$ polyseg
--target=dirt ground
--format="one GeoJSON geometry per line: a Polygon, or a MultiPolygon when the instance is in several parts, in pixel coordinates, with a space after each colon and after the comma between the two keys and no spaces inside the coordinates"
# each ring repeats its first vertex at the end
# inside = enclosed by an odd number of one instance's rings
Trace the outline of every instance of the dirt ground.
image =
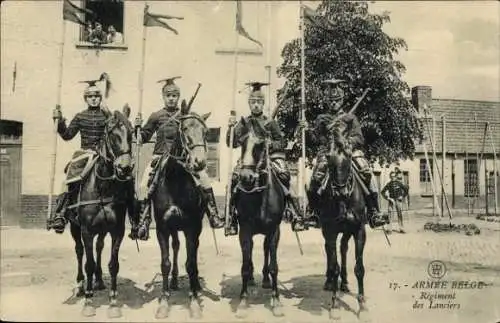
{"type": "MultiPolygon", "coordinates": [[[[431,218],[407,215],[411,220],[406,226],[408,232],[404,234],[394,233],[389,236],[391,243],[390,248],[382,231],[367,228],[368,239],[365,250],[365,292],[369,311],[365,319],[372,322],[500,322],[500,224],[459,217],[453,223],[474,223],[481,228],[481,234],[469,236],[462,233],[448,232],[439,233],[424,231],[423,224],[431,218]],[[448,281],[447,289],[411,288],[419,281],[436,281],[429,278],[428,267],[431,260],[441,260],[446,265],[447,273],[440,281],[448,281]],[[460,304],[453,309],[429,309],[430,302],[421,298],[436,292],[449,295],[453,299],[439,302],[460,304]],[[483,281],[482,288],[451,289],[452,281],[483,281]],[[414,302],[423,303],[423,308],[414,309],[414,302]]],[[[251,307],[248,315],[244,320],[235,316],[241,281],[240,276],[241,254],[237,237],[225,238],[221,230],[216,231],[220,254],[216,255],[211,229],[206,228],[200,238],[199,269],[203,288],[202,299],[203,318],[197,320],[190,317],[187,307],[188,285],[184,267],[185,255],[183,238],[181,238],[180,269],[180,290],[174,293],[171,298],[173,305],[168,318],[162,321],[180,322],[331,322],[327,309],[332,294],[322,290],[326,263],[320,231],[313,229],[300,234],[304,255],[300,254],[295,237],[288,224],[283,224],[279,253],[279,286],[285,317],[275,318],[269,309],[270,291],[260,288],[260,274],[262,263],[262,237],[258,236],[254,239],[254,261],[258,286],[252,290],[251,307]]],[[[1,274],[0,312],[2,320],[31,321],[107,321],[107,291],[98,291],[95,296],[98,307],[96,316],[89,318],[81,316],[82,299],[72,296],[76,278],[76,260],[73,243],[68,231],[61,235],[43,230],[24,230],[16,228],[1,229],[1,274]]],[[[156,277],[153,288],[147,290],[147,286],[160,271],[160,252],[154,233],[148,242],[140,242],[139,254],[133,241],[125,239],[120,254],[120,267],[118,291],[123,317],[111,321],[144,322],[154,321],[160,287],[160,278],[156,277]]],[[[356,312],[358,308],[355,296],[357,285],[353,271],[354,261],[353,244],[351,240],[348,258],[348,277],[352,293],[341,295],[343,305],[338,312],[338,322],[359,322],[356,312]]],[[[106,283],[110,241],[107,237],[103,261],[106,283]]]]}

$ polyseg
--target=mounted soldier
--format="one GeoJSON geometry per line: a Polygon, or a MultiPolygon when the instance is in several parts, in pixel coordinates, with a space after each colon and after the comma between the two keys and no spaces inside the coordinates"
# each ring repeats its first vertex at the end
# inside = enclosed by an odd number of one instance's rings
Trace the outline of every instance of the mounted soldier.
{"type": "MultiPolygon", "coordinates": [[[[277,122],[269,118],[263,114],[263,109],[265,102],[264,95],[260,88],[270,83],[264,83],[254,82],[246,84],[252,87],[248,102],[251,113],[250,115],[237,122],[235,116],[231,116],[228,123],[228,130],[226,136],[226,144],[230,148],[230,136],[232,131],[234,131],[232,148],[236,148],[240,147],[244,134],[241,130],[244,128],[243,124],[252,124],[252,122],[256,122],[269,133],[271,140],[269,147],[269,155],[271,162],[271,167],[276,171],[281,182],[287,188],[286,200],[288,205],[287,210],[291,215],[292,231],[301,231],[305,230],[300,206],[297,198],[293,196],[290,190],[290,172],[285,161],[285,152],[286,142],[277,122]]],[[[231,195],[229,209],[230,210],[228,226],[225,235],[236,235],[238,228],[236,217],[236,210],[234,204],[236,198],[235,189],[238,182],[239,171],[241,170],[240,164],[241,160],[239,159],[233,171],[231,186],[231,195]]]]}
{"type": "MultiPolygon", "coordinates": [[[[180,94],[180,88],[173,82],[180,77],[171,77],[157,82],[165,82],[162,90],[162,94],[165,106],[161,109],[151,114],[143,128],[141,128],[143,120],[139,114],[135,121],[135,127],[140,128],[138,142],[144,143],[149,141],[156,132],[156,140],[151,161],[147,163],[139,189],[138,194],[138,201],[140,213],[140,225],[139,232],[132,232],[130,237],[144,240],[148,239],[149,226],[151,222],[150,208],[145,206],[148,205],[155,188],[154,182],[155,176],[160,167],[164,167],[169,165],[158,165],[159,160],[168,160],[160,158],[166,154],[176,159],[182,160],[182,151],[175,151],[175,142],[179,135],[179,129],[181,110],[178,105],[180,94]]],[[[197,177],[197,181],[205,203],[205,210],[212,228],[222,228],[224,225],[224,220],[219,215],[212,187],[205,169],[196,172],[197,177]]]]}
{"type": "MultiPolygon", "coordinates": [[[[363,153],[364,139],[359,121],[354,114],[345,113],[343,109],[345,92],[342,86],[346,81],[333,79],[321,82],[324,84],[325,97],[328,101],[325,113],[318,115],[311,129],[307,129],[306,134],[309,140],[316,141],[319,147],[318,153],[307,193],[308,199],[308,205],[306,218],[306,222],[312,226],[319,227],[319,224],[317,211],[319,199],[322,192],[322,188],[328,172],[328,161],[327,156],[329,149],[330,141],[328,136],[329,128],[333,122],[343,122],[346,126],[345,131],[342,136],[346,139],[342,146],[352,151],[352,158],[358,173],[362,179],[369,192],[366,197],[368,208],[368,223],[373,228],[389,223],[388,215],[383,215],[380,211],[378,200],[378,189],[370,166],[363,153]]],[[[300,124],[299,127],[304,127],[304,124],[300,124]]]]}
{"type": "Polygon", "coordinates": [[[100,81],[106,81],[106,97],[110,86],[110,82],[107,74],[103,73],[99,80],[84,81],[80,82],[89,84],[82,94],[88,108],[80,112],[74,117],[67,127],[66,120],[62,115],[61,107],[57,105],[53,112],[53,119],[57,121],[57,131],[63,140],[68,141],[72,139],[79,133],[81,137],[81,149],[74,153],[70,162],[65,169],[66,177],[62,194],[58,198],[55,211],[47,221],[47,230],[54,229],[56,233],[63,233],[67,222],[67,209],[71,202],[75,201],[75,196],[79,189],[79,183],[92,167],[97,155],[97,148],[104,134],[106,120],[111,114],[107,107],[103,104],[102,99],[103,95],[96,83],[100,81]]]}

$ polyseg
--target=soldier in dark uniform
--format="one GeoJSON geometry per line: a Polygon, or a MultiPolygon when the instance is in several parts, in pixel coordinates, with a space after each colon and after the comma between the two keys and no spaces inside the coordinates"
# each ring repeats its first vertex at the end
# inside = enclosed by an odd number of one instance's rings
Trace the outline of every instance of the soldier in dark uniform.
{"type": "MultiPolygon", "coordinates": [[[[110,115],[109,111],[102,103],[102,95],[101,90],[95,84],[98,80],[92,81],[84,81],[90,85],[84,91],[83,96],[88,106],[85,110],[77,114],[67,127],[66,120],[62,115],[61,109],[59,104],[53,112],[53,119],[57,121],[58,126],[57,130],[60,136],[63,140],[68,141],[74,138],[79,132],[81,137],[81,150],[74,153],[73,158],[80,157],[82,161],[85,157],[87,161],[95,157],[98,145],[104,134],[105,124],[107,119],[110,115]]],[[[69,193],[74,190],[66,186],[66,190],[58,198],[55,211],[47,221],[47,229],[53,229],[58,233],[63,233],[67,221],[66,216],[66,212],[68,204],[72,199],[69,193]]]]}
{"type": "MultiPolygon", "coordinates": [[[[367,197],[369,225],[373,228],[381,226],[389,222],[387,215],[383,215],[380,211],[378,200],[378,189],[371,168],[362,151],[364,143],[364,139],[359,121],[355,115],[343,112],[344,95],[344,91],[340,85],[346,81],[333,79],[324,81],[326,94],[324,99],[329,100],[327,112],[317,116],[312,129],[307,129],[306,133],[309,140],[317,140],[319,147],[317,158],[310,181],[309,187],[307,191],[309,205],[306,217],[306,221],[312,226],[318,227],[318,192],[328,171],[328,165],[327,156],[330,146],[327,127],[335,120],[346,123],[347,125],[343,146],[351,148],[353,161],[357,166],[359,174],[364,181],[370,193],[367,197]]],[[[303,122],[299,127],[304,127],[303,122]]]]}
{"type": "MultiPolygon", "coordinates": [[[[155,112],[151,115],[142,129],[140,129],[140,137],[137,141],[144,142],[148,142],[156,131],[156,141],[151,162],[147,164],[139,189],[138,196],[140,206],[137,208],[141,210],[141,225],[143,228],[142,232],[148,232],[151,221],[151,215],[148,211],[146,215],[144,211],[148,209],[145,206],[151,197],[149,190],[148,183],[154,169],[153,165],[160,159],[163,154],[168,153],[176,155],[172,148],[175,140],[179,134],[179,122],[177,118],[181,113],[178,103],[180,96],[180,90],[174,81],[177,77],[159,81],[160,82],[165,81],[162,91],[165,107],[155,112]]],[[[206,210],[211,227],[216,228],[222,228],[224,225],[224,219],[219,216],[214,194],[205,169],[198,172],[201,192],[203,195],[206,206],[206,210]]],[[[135,126],[141,128],[142,122],[140,114],[135,121],[135,126]]],[[[142,239],[147,239],[147,233],[146,236],[138,237],[142,239]]],[[[133,232],[131,236],[135,236],[133,232]]]]}
{"type": "Polygon", "coordinates": [[[407,185],[402,182],[402,176],[400,180],[399,176],[401,173],[398,168],[395,171],[390,173],[390,180],[384,187],[381,192],[381,194],[389,203],[389,207],[396,210],[398,220],[399,230],[400,233],[405,233],[402,212],[402,202],[405,197],[407,197],[409,189],[407,185]]]}
{"type": "MultiPolygon", "coordinates": [[[[257,121],[261,127],[269,132],[271,137],[271,141],[269,148],[270,159],[272,163],[272,167],[277,171],[278,177],[288,190],[287,201],[288,209],[292,215],[292,229],[295,231],[301,231],[305,230],[300,206],[297,198],[290,193],[290,172],[285,161],[285,152],[286,142],[277,122],[269,118],[263,114],[263,109],[265,101],[264,95],[260,89],[260,87],[267,84],[255,82],[246,84],[253,86],[248,101],[251,112],[251,114],[245,118],[246,124],[250,124],[251,120],[257,121]]],[[[238,148],[241,144],[241,139],[243,135],[243,123],[236,121],[236,117],[232,116],[229,120],[228,130],[226,136],[226,144],[230,148],[230,137],[231,131],[234,131],[232,148],[238,148]]],[[[230,205],[230,222],[225,233],[227,235],[236,235],[238,229],[235,212],[234,202],[235,196],[231,193],[230,205]]],[[[240,165],[240,159],[233,172],[231,187],[231,192],[234,192],[234,189],[238,182],[238,177],[240,165]]]]}

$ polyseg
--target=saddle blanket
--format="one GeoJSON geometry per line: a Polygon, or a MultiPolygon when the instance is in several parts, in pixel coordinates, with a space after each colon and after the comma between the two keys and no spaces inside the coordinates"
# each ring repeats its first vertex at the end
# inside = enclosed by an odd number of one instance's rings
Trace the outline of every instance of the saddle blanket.
{"type": "Polygon", "coordinates": [[[97,153],[91,150],[77,150],[73,155],[71,161],[67,165],[65,169],[66,177],[65,184],[69,184],[77,182],[83,179],[89,172],[91,170],[97,159],[97,153]]]}

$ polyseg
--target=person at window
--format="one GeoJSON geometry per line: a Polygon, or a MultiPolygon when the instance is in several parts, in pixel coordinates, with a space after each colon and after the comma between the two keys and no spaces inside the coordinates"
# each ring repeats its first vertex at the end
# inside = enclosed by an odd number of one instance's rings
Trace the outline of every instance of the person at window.
{"type": "Polygon", "coordinates": [[[94,45],[98,45],[105,44],[107,41],[107,36],[103,29],[102,24],[98,22],[95,23],[95,28],[92,32],[90,36],[90,40],[94,45]]]}
{"type": "Polygon", "coordinates": [[[91,35],[93,31],[93,26],[91,21],[88,21],[84,30],[83,41],[90,42],[91,42],[91,35]]]}
{"type": "Polygon", "coordinates": [[[115,27],[112,25],[111,24],[108,28],[107,41],[107,43],[114,44],[122,44],[123,42],[123,37],[122,33],[116,31],[115,27]]]}

